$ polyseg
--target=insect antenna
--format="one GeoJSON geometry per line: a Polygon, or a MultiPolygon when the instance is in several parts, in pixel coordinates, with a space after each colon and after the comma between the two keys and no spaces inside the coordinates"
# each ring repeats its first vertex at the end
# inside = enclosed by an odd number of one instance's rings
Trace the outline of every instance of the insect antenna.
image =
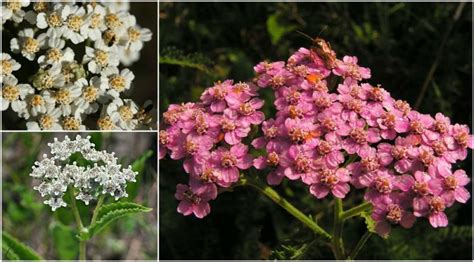
{"type": "Polygon", "coordinates": [[[313,38],[306,34],[298,30],[295,30],[295,31],[306,38],[311,39],[309,40],[313,41],[313,38]]]}
{"type": "Polygon", "coordinates": [[[318,34],[316,38],[318,38],[321,34],[322,33],[327,29],[328,29],[328,26],[326,25],[325,24],[318,34]]]}

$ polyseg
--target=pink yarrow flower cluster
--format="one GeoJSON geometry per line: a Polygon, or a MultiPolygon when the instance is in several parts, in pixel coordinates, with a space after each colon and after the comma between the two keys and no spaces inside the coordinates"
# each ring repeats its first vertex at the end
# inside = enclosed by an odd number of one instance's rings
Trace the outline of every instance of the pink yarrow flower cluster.
{"type": "Polygon", "coordinates": [[[465,187],[470,181],[464,170],[456,169],[456,163],[467,158],[467,150],[474,148],[474,141],[468,126],[451,123],[449,118],[440,113],[433,117],[413,110],[406,101],[394,99],[381,85],[374,86],[363,81],[371,77],[370,69],[359,66],[357,58],[346,56],[341,60],[336,59],[334,65],[328,68],[324,60],[311,50],[302,47],[285,62],[262,62],[253,67],[257,75],[253,83],[234,83],[228,80],[207,89],[201,97],[201,102],[170,106],[163,118],[168,127],[160,132],[160,158],[168,152],[172,159],[184,159],[184,169],[190,176],[190,186],[178,185],[176,198],[182,201],[177,211],[186,215],[193,213],[200,218],[210,213],[207,201],[217,198],[216,187],[228,187],[238,181],[241,171],[253,167],[267,174],[268,185],[279,185],[283,179],[303,182],[315,198],[320,199],[330,196],[343,199],[352,188],[365,192],[363,198],[373,204],[372,218],[377,222],[376,230],[380,236],[387,236],[394,225],[411,228],[417,218],[426,218],[433,227],[446,227],[448,222],[445,210],[456,202],[465,203],[471,197],[465,187]],[[258,98],[258,90],[271,87],[274,94],[275,117],[266,119],[261,111],[264,102],[258,98]],[[266,153],[254,158],[248,152],[250,148],[241,141],[247,137],[252,125],[261,126],[261,135],[252,140],[251,146],[266,153]],[[329,84],[335,79],[341,81],[332,93],[329,84]]]}
{"type": "Polygon", "coordinates": [[[177,184],[176,198],[181,201],[177,212],[187,215],[193,214],[200,219],[210,213],[209,201],[217,198],[217,187],[227,188],[239,180],[241,171],[250,168],[254,160],[248,152],[249,148],[242,143],[242,139],[247,137],[251,129],[251,125],[260,125],[266,117],[260,110],[265,102],[257,97],[256,86],[250,83],[234,83],[230,80],[222,82],[217,83],[202,94],[200,103],[188,103],[180,105],[171,105],[163,115],[164,122],[170,127],[160,131],[160,159],[168,152],[172,160],[184,159],[184,169],[189,176],[189,185],[177,184]]]}

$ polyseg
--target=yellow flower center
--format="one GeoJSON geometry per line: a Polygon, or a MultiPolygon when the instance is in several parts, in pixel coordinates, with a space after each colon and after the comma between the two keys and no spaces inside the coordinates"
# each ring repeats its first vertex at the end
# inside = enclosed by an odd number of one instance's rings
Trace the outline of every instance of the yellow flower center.
{"type": "Polygon", "coordinates": [[[57,48],[53,48],[49,50],[48,50],[46,54],[47,59],[55,62],[59,62],[63,56],[62,51],[57,48]]]}
{"type": "Polygon", "coordinates": [[[9,9],[13,11],[17,11],[21,9],[21,3],[17,1],[8,1],[6,5],[8,9],[9,9]]]}
{"type": "Polygon", "coordinates": [[[29,37],[27,37],[24,42],[23,45],[22,50],[29,54],[33,54],[39,51],[39,43],[36,39],[29,37]]]}
{"type": "Polygon", "coordinates": [[[42,130],[43,129],[51,129],[54,122],[54,118],[52,116],[48,115],[42,115],[39,120],[39,124],[42,130]]]}
{"type": "Polygon", "coordinates": [[[83,97],[87,102],[91,103],[97,100],[98,95],[97,90],[98,89],[93,86],[89,86],[85,88],[83,92],[83,97]]]}
{"type": "Polygon", "coordinates": [[[48,10],[48,6],[47,2],[42,1],[38,1],[40,2],[35,3],[33,7],[33,10],[37,12],[38,13],[42,12],[46,12],[48,10]]]}
{"type": "Polygon", "coordinates": [[[118,111],[123,121],[128,121],[132,119],[133,117],[133,113],[130,106],[120,106],[118,109],[118,111]]]}
{"type": "Polygon", "coordinates": [[[90,28],[96,29],[95,28],[99,27],[101,19],[101,18],[100,14],[93,14],[91,18],[90,24],[90,28]]]}
{"type": "Polygon", "coordinates": [[[54,81],[53,77],[48,73],[45,73],[40,76],[40,89],[49,89],[53,87],[54,81]]]}
{"type": "Polygon", "coordinates": [[[63,122],[62,120],[63,128],[66,130],[78,130],[80,126],[80,121],[77,119],[73,117],[69,116],[69,117],[64,118],[63,122]]]}
{"type": "Polygon", "coordinates": [[[120,21],[119,17],[115,14],[107,14],[105,17],[105,23],[107,27],[113,30],[117,29],[119,27],[123,24],[122,21],[120,21]]]}
{"type": "Polygon", "coordinates": [[[111,78],[109,81],[110,86],[115,90],[119,92],[122,92],[125,88],[126,82],[124,78],[120,75],[116,75],[112,77],[111,78]]]}
{"type": "Polygon", "coordinates": [[[71,93],[69,90],[65,89],[61,89],[55,93],[55,98],[59,104],[67,105],[71,103],[72,101],[71,93]]]}
{"type": "Polygon", "coordinates": [[[101,118],[97,121],[98,128],[101,130],[110,130],[116,127],[110,118],[111,117],[105,116],[107,117],[101,118]]]}
{"type": "Polygon", "coordinates": [[[15,101],[19,99],[20,93],[19,89],[15,86],[4,86],[3,91],[2,89],[2,94],[3,98],[9,101],[15,101]]]}
{"type": "Polygon", "coordinates": [[[40,106],[44,105],[44,100],[41,95],[35,95],[30,99],[29,104],[34,107],[36,106],[40,106]]]}
{"type": "Polygon", "coordinates": [[[107,52],[100,50],[96,50],[95,55],[95,61],[102,67],[106,66],[108,63],[108,56],[107,52]]]}
{"type": "Polygon", "coordinates": [[[139,40],[141,33],[138,29],[131,27],[126,31],[128,31],[128,35],[129,39],[131,42],[135,42],[135,41],[139,40]]]}
{"type": "Polygon", "coordinates": [[[453,190],[454,190],[458,187],[458,183],[454,175],[452,175],[445,178],[445,183],[448,188],[448,189],[453,190]]]}
{"type": "Polygon", "coordinates": [[[49,26],[52,27],[59,27],[63,25],[62,20],[60,16],[57,12],[52,12],[52,13],[48,15],[47,19],[46,19],[49,26]]]}
{"type": "Polygon", "coordinates": [[[83,18],[80,16],[74,15],[70,15],[67,20],[67,24],[68,28],[76,32],[78,32],[83,24],[83,18]]]}
{"type": "Polygon", "coordinates": [[[65,79],[65,83],[67,84],[72,82],[72,80],[75,76],[72,68],[70,67],[63,67],[61,70],[61,72],[65,79]]]}
{"type": "Polygon", "coordinates": [[[3,76],[4,75],[10,75],[12,73],[13,69],[12,67],[13,67],[10,61],[6,59],[5,59],[1,61],[0,70],[3,76]]]}

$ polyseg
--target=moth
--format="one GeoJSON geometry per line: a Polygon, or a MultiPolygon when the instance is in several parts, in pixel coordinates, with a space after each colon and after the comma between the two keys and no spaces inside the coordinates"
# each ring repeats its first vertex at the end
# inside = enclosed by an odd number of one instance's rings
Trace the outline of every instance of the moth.
{"type": "Polygon", "coordinates": [[[336,65],[336,53],[333,51],[329,42],[318,36],[314,38],[311,37],[303,32],[297,31],[300,35],[301,34],[312,41],[312,44],[311,51],[317,54],[318,57],[321,58],[325,65],[328,69],[333,69],[336,65]]]}
{"type": "Polygon", "coordinates": [[[147,100],[140,108],[137,114],[137,118],[141,124],[147,125],[151,123],[152,119],[151,111],[153,108],[153,103],[149,100],[147,100]]]}

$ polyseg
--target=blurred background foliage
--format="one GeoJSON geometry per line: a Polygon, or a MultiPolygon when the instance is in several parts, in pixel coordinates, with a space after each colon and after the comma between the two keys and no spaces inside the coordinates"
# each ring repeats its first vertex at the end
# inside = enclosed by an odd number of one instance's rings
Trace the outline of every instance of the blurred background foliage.
{"type": "MultiPolygon", "coordinates": [[[[466,123],[472,128],[472,3],[464,3],[462,13],[458,3],[160,3],[160,112],[164,112],[171,103],[197,101],[202,91],[216,81],[230,78],[240,81],[250,80],[254,77],[253,66],[263,60],[275,61],[284,60],[301,46],[309,47],[311,42],[294,31],[298,30],[312,36],[319,35],[331,43],[339,58],[345,55],[356,55],[359,59],[359,64],[372,69],[372,84],[382,84],[395,98],[407,100],[413,106],[421,96],[419,110],[424,113],[444,112],[455,123],[466,123]],[[428,82],[426,92],[420,95],[423,83],[438,56],[437,69],[428,82]],[[456,23],[452,22],[457,10],[459,17],[456,23]]],[[[203,220],[192,217],[184,217],[176,212],[177,202],[173,197],[176,183],[187,182],[181,163],[167,159],[160,161],[160,259],[256,259],[260,258],[299,259],[332,259],[330,249],[313,236],[310,231],[263,196],[248,188],[238,188],[232,193],[224,193],[211,203],[212,213],[203,220]]],[[[471,199],[466,205],[458,204],[448,210],[451,225],[445,229],[433,229],[426,220],[420,218],[412,230],[395,228],[387,241],[373,235],[359,255],[358,259],[472,259],[472,204],[471,199]]],[[[326,228],[330,227],[332,202],[315,200],[302,185],[285,183],[275,188],[303,211],[312,215],[326,228]]],[[[360,217],[345,224],[346,248],[351,249],[366,229],[360,217]]],[[[344,201],[346,209],[361,201],[352,191],[349,200],[344,201]]],[[[470,174],[472,158],[470,152],[468,158],[458,165],[470,174]]],[[[265,113],[268,118],[272,102],[271,97],[266,97],[265,113]]]]}
{"type": "MultiPolygon", "coordinates": [[[[52,213],[49,206],[42,204],[44,200],[37,191],[33,190],[33,186],[38,184],[38,180],[33,180],[29,175],[34,162],[41,159],[43,154],[50,154],[47,143],[52,142],[55,136],[61,141],[66,134],[70,137],[75,137],[76,133],[3,133],[2,156],[2,198],[2,229],[33,249],[45,259],[70,260],[77,259],[79,243],[76,237],[77,231],[72,213],[69,208],[61,208],[52,213]]],[[[139,172],[136,183],[128,183],[127,188],[128,197],[121,200],[135,202],[154,209],[148,213],[129,216],[120,219],[91,240],[87,247],[88,259],[153,260],[157,258],[157,197],[156,133],[88,133],[81,136],[91,135],[97,149],[115,152],[121,164],[125,166],[132,165],[133,169],[139,172]]],[[[77,201],[78,207],[85,225],[88,225],[96,203],[92,201],[90,206],[85,206],[83,202],[77,201]]],[[[113,198],[105,197],[105,203],[113,202],[113,198]]],[[[69,204],[70,200],[66,195],[65,199],[69,204]]]]}

